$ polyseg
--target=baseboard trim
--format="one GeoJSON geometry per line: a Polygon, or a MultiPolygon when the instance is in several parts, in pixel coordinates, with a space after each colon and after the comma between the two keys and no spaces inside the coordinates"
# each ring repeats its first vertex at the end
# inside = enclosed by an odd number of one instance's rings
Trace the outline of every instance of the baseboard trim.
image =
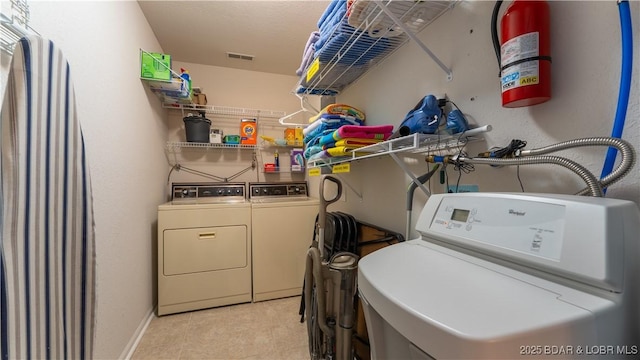
{"type": "Polygon", "coordinates": [[[147,314],[143,319],[129,342],[119,359],[130,360],[134,352],[142,338],[151,321],[154,317],[154,313],[155,307],[152,307],[147,314]]]}

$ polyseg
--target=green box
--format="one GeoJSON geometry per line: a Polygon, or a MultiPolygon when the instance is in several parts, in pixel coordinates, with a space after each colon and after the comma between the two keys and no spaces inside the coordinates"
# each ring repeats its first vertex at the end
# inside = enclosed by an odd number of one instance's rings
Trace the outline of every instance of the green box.
{"type": "Polygon", "coordinates": [[[141,78],[147,79],[162,80],[168,81],[171,80],[171,55],[141,51],[141,78]]]}

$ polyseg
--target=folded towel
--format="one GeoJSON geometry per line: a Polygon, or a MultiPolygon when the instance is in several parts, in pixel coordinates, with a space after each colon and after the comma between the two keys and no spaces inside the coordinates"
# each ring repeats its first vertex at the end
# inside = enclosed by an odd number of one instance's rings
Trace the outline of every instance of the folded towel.
{"type": "Polygon", "coordinates": [[[322,145],[317,144],[311,146],[307,146],[304,152],[304,157],[308,158],[317,153],[323,150],[329,150],[333,148],[342,148],[346,147],[355,149],[378,143],[382,141],[377,139],[367,139],[350,138],[346,139],[343,139],[336,142],[333,142],[322,145]]]}
{"type": "Polygon", "coordinates": [[[320,37],[314,45],[316,51],[322,48],[327,41],[332,37],[334,33],[338,33],[340,31],[335,27],[342,22],[348,25],[346,15],[347,8],[345,0],[336,0],[331,4],[335,3],[330,14],[328,14],[322,23],[319,22],[318,26],[320,33],[320,37]]]}
{"type": "Polygon", "coordinates": [[[365,34],[360,34],[354,35],[355,29],[347,24],[346,21],[335,26],[329,37],[325,39],[322,33],[320,39],[314,45],[316,52],[316,56],[320,62],[332,62],[340,64],[359,65],[365,65],[377,57],[383,57],[390,53],[393,48],[393,43],[386,38],[381,37],[375,38],[365,34]]]}
{"type": "Polygon", "coordinates": [[[296,72],[296,76],[301,76],[304,71],[313,60],[315,51],[313,44],[319,39],[320,35],[319,31],[313,31],[310,36],[304,48],[303,53],[301,64],[299,68],[296,72]]]}
{"type": "Polygon", "coordinates": [[[332,132],[338,129],[342,126],[347,125],[351,125],[350,123],[341,121],[342,122],[336,123],[323,124],[305,135],[303,140],[305,144],[309,143],[311,139],[315,138],[319,135],[324,135],[332,132]]]}
{"type": "Polygon", "coordinates": [[[303,155],[305,159],[309,159],[312,155],[314,155],[319,152],[323,150],[323,146],[319,145],[315,145],[313,146],[307,146],[304,151],[303,154],[303,155]]]}
{"type": "Polygon", "coordinates": [[[344,146],[362,147],[378,143],[384,140],[380,139],[372,139],[350,138],[345,138],[347,139],[342,139],[332,143],[328,143],[324,145],[326,148],[344,146]]]}
{"type": "Polygon", "coordinates": [[[302,76],[305,72],[306,71],[308,66],[312,63],[315,56],[315,51],[313,47],[312,46],[308,48],[307,49],[306,51],[303,55],[300,66],[296,71],[296,75],[298,76],[302,76]]]}
{"type": "Polygon", "coordinates": [[[317,23],[318,28],[324,27],[323,26],[327,20],[327,19],[332,17],[335,11],[336,7],[336,5],[339,5],[340,0],[334,0],[329,3],[329,4],[323,13],[320,17],[317,23]]]}
{"type": "Polygon", "coordinates": [[[384,140],[388,139],[393,130],[393,125],[363,126],[359,126],[345,125],[331,133],[322,136],[317,142],[322,145],[348,138],[373,139],[384,140]]]}
{"type": "Polygon", "coordinates": [[[322,109],[318,114],[314,116],[309,119],[309,123],[312,123],[325,114],[341,115],[348,116],[352,116],[364,122],[365,120],[365,113],[362,111],[352,106],[344,104],[340,104],[331,104],[322,109]]]}
{"type": "Polygon", "coordinates": [[[312,136],[306,136],[304,139],[304,143],[306,147],[314,146],[315,145],[319,145],[319,140],[326,135],[330,135],[336,130],[334,129],[328,129],[317,133],[312,136]]]}
{"type": "Polygon", "coordinates": [[[296,93],[299,94],[321,95],[331,96],[335,96],[339,94],[339,92],[335,90],[331,89],[326,89],[308,88],[304,86],[300,86],[296,89],[296,93]]]}
{"type": "Polygon", "coordinates": [[[327,129],[334,125],[334,129],[338,129],[340,126],[347,125],[363,125],[363,122],[357,118],[351,116],[337,115],[328,114],[324,114],[319,118],[313,122],[303,129],[303,133],[305,136],[315,130],[319,128],[327,129]]]}
{"type": "Polygon", "coordinates": [[[329,156],[334,157],[351,155],[351,153],[355,150],[359,148],[355,146],[338,146],[340,147],[336,147],[328,148],[325,150],[329,156]]]}
{"type": "Polygon", "coordinates": [[[353,147],[344,146],[340,147],[329,148],[321,151],[312,155],[308,159],[308,161],[313,161],[322,159],[342,157],[352,156],[353,151],[357,151],[358,147],[353,147]]]}

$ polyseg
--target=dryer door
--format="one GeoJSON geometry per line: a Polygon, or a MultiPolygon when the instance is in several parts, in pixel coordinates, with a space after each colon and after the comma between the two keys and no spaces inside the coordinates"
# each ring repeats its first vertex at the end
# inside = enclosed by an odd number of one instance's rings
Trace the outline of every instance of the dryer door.
{"type": "Polygon", "coordinates": [[[247,227],[243,225],[236,226],[223,226],[164,230],[164,275],[174,275],[222,270],[247,267],[247,227]]]}

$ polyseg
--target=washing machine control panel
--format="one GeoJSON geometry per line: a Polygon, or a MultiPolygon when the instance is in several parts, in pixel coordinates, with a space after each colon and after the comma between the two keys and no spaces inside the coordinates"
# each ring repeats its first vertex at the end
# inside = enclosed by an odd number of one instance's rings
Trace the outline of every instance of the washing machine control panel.
{"type": "Polygon", "coordinates": [[[273,197],[286,198],[307,197],[308,193],[307,182],[288,182],[284,183],[249,183],[249,195],[251,199],[260,198],[273,197]]]}
{"type": "Polygon", "coordinates": [[[172,186],[172,201],[185,202],[191,201],[196,202],[214,202],[237,201],[245,201],[245,183],[174,183],[172,186]]]}

